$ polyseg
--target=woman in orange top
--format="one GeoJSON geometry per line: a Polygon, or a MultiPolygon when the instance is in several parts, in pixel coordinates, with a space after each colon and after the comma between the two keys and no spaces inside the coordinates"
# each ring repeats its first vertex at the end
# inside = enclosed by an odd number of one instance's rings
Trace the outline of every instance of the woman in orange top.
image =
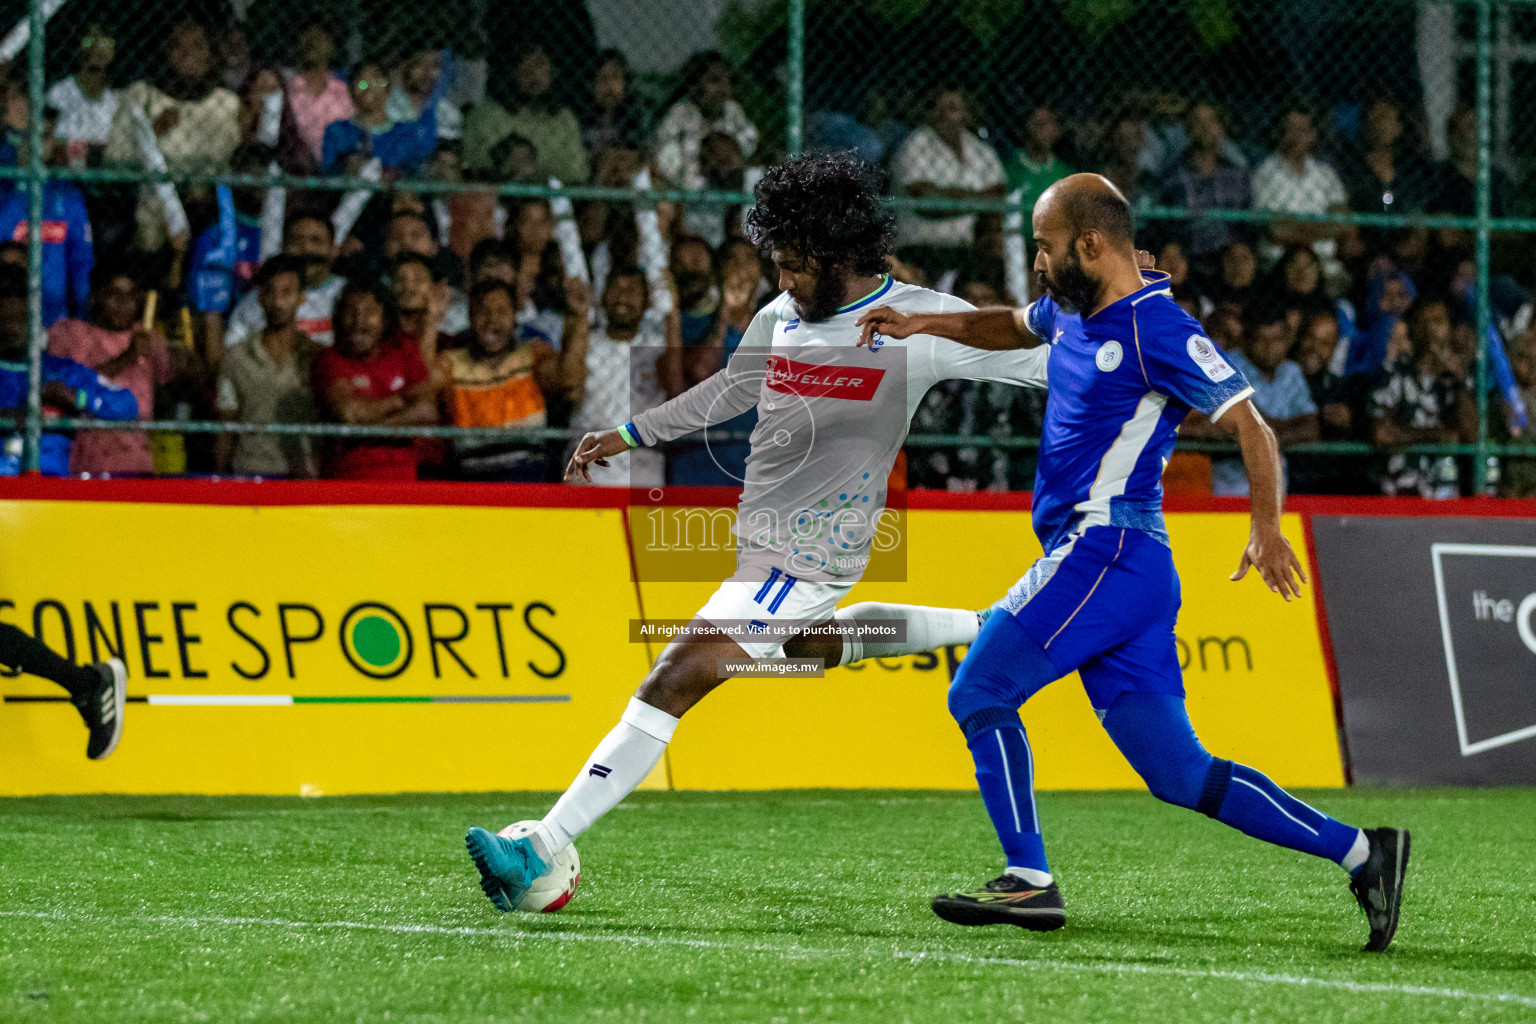
{"type": "MultiPolygon", "coordinates": [[[[524,428],[546,426],[546,398],[565,396],[576,402],[582,395],[588,335],[589,286],[577,279],[568,280],[561,349],[558,353],[544,337],[519,335],[514,289],[500,280],[486,279],[470,292],[469,329],[443,356],[450,381],[444,393],[445,418],[454,426],[524,428]]],[[[531,482],[542,482],[548,478],[543,442],[466,440],[455,443],[457,474],[462,479],[531,482]]]]}

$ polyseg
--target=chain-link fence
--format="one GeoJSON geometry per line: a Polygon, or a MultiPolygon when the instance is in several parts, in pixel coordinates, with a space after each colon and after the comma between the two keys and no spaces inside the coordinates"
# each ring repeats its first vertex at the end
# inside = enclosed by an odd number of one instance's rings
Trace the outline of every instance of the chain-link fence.
{"type": "MultiPolygon", "coordinates": [[[[1156,253],[1179,299],[1258,387],[1257,403],[1290,449],[1293,490],[1446,494],[1488,489],[1503,467],[1489,442],[1512,441],[1525,431],[1524,389],[1536,384],[1526,329],[1531,315],[1526,228],[1530,144],[1521,138],[1522,63],[1536,56],[1521,34],[1536,30],[1530,11],[1516,6],[1430,3],[1040,3],[1006,1],[935,5],[811,4],[807,18],[807,141],[812,147],[855,148],[888,167],[897,197],[1019,203],[1026,212],[1047,185],[1073,171],[1099,171],[1119,186],[1140,216],[1138,244],[1156,253]],[[1495,218],[1480,235],[1478,213],[1495,218]]],[[[914,428],[984,438],[988,445],[937,445],[914,457],[908,475],[929,486],[1026,487],[1033,468],[1028,449],[1041,424],[1039,402],[997,388],[956,385],[930,395],[914,428]]],[[[1022,300],[1024,260],[1010,256],[1003,215],[908,208],[901,213],[899,258],[912,275],[978,303],[1022,300]]],[[[1244,493],[1240,463],[1183,454],[1169,486],[1244,493]]],[[[1505,491],[1530,489],[1518,459],[1505,491]]],[[[1185,435],[1212,437],[1198,421],[1185,435]]]]}
{"type": "MultiPolygon", "coordinates": [[[[711,373],[772,287],[759,256],[741,242],[742,212],[761,168],[802,149],[853,150],[886,170],[900,233],[893,274],[984,304],[1028,300],[1028,209],[1047,184],[1076,169],[1105,173],[1134,203],[1140,244],[1172,275],[1174,294],[1259,387],[1256,401],[1287,445],[1292,490],[1357,493],[1536,493],[1522,438],[1536,372],[1531,296],[1536,6],[1514,3],[1138,0],[709,0],[547,0],[543,3],[225,0],[150,5],[99,0],[0,3],[5,83],[1,262],[31,269],[23,287],[0,266],[0,365],[25,428],[6,450],[10,465],[54,472],[554,478],[572,435],[618,421],[711,373]]],[[[929,393],[914,423],[904,472],[911,487],[1028,488],[1043,407],[1039,395],[954,381],[929,393]]],[[[733,483],[746,423],[731,423],[702,457],[686,443],[610,482],[733,483]]],[[[1241,493],[1242,469],[1207,423],[1191,422],[1169,488],[1241,493]]]]}

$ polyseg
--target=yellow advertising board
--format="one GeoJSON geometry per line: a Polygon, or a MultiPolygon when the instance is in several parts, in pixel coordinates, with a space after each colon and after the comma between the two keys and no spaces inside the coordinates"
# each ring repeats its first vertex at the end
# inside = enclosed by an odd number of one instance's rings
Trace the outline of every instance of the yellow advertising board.
{"type": "MultiPolygon", "coordinates": [[[[130,670],[124,743],[106,762],[84,760],[84,729],[55,686],[26,676],[0,680],[0,795],[85,792],[335,794],[364,792],[564,789],[620,714],[656,652],[628,640],[631,619],[687,618],[706,601],[717,582],[633,582],[629,530],[654,509],[375,505],[236,506],[112,501],[0,500],[0,616],[81,662],[119,654],[130,670]]],[[[962,649],[862,663],[815,679],[728,681],[687,716],[651,785],[704,790],[811,787],[973,788],[971,761],[944,700],[962,649]]],[[[1247,535],[1246,516],[1173,513],[1168,519],[1185,599],[1178,633],[1192,720],[1211,751],[1264,769],[1285,786],[1339,786],[1343,779],[1320,637],[1310,599],[1286,604],[1255,580],[1228,582],[1247,535]]],[[[904,513],[905,580],[862,583],[849,598],[973,608],[998,598],[1039,553],[1026,511],[918,511],[904,513]]],[[[1140,784],[1104,735],[1074,676],[1049,686],[1024,708],[1042,789],[1121,788],[1140,784]]],[[[1305,550],[1300,517],[1287,516],[1284,528],[1298,552],[1305,550]]]]}
{"type": "MultiPolygon", "coordinates": [[[[813,787],[973,788],[972,763],[957,727],[946,711],[945,694],[962,650],[860,663],[828,672],[825,679],[737,679],[723,684],[683,720],[669,753],[673,784],[679,788],[734,789],[813,787]]],[[[1177,632],[1193,724],[1212,753],[1254,765],[1289,786],[1342,786],[1343,774],[1321,641],[1310,596],[1287,604],[1253,576],[1239,583],[1228,581],[1247,540],[1246,515],[1169,514],[1168,523],[1185,600],[1177,632]]],[[[906,582],[865,582],[848,598],[954,607],[983,607],[1002,595],[1040,553],[1027,512],[914,510],[906,512],[906,582]]],[[[1038,785],[1044,789],[1140,788],[1141,783],[1108,740],[1074,675],[1053,683],[1022,710],[1034,750],[1038,785]]],[[[705,602],[713,583],[641,583],[642,604],[650,618],[685,618],[705,602]]],[[[1305,540],[1300,516],[1286,515],[1282,528],[1305,562],[1305,540]]]]}
{"type": "Polygon", "coordinates": [[[620,714],[647,665],[644,647],[624,643],[628,621],[639,614],[619,509],[368,506],[245,507],[110,502],[0,501],[0,620],[15,624],[82,662],[121,654],[130,673],[124,740],[109,760],[87,762],[80,717],[68,704],[16,700],[61,695],[52,684],[26,677],[0,680],[0,795],[89,792],[153,793],[345,793],[406,791],[564,789],[620,714]]]}

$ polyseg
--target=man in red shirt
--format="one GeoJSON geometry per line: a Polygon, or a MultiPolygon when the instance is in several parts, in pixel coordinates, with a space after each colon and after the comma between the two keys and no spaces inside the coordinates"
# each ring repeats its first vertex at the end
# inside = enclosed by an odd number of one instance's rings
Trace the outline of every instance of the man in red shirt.
{"type": "MultiPolygon", "coordinates": [[[[335,344],[315,357],[315,395],[331,422],[360,425],[435,425],[439,422],[438,381],[428,371],[415,338],[401,333],[391,294],[380,286],[350,283],[337,298],[334,315],[335,344]]],[[[338,439],[327,448],[323,476],[337,479],[416,480],[419,452],[413,440],[338,439]]]]}

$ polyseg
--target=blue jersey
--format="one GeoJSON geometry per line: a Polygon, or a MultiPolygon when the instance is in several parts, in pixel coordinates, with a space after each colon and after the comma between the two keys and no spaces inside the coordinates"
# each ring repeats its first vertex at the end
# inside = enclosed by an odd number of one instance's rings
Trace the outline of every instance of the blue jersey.
{"type": "MultiPolygon", "coordinates": [[[[106,420],[130,420],[138,417],[138,403],[132,392],[109,384],[93,370],[75,361],[44,353],[42,357],[42,378],[44,382],[57,381],[77,391],[77,405],[74,409],[56,410],[67,415],[84,415],[106,420]]],[[[28,384],[28,363],[0,360],[0,410],[24,410],[27,404],[28,384]]],[[[44,475],[63,476],[68,474],[72,440],[69,434],[46,432],[42,435],[40,449],[40,470],[44,475]]],[[[17,476],[21,470],[22,441],[20,432],[5,438],[0,453],[0,476],[17,476]]]]}
{"type": "MultiPolygon", "coordinates": [[[[87,312],[91,273],[94,263],[92,229],[84,200],[78,189],[68,182],[49,181],[44,186],[42,230],[42,315],[45,328],[68,316],[84,318],[87,312]]],[[[26,244],[28,240],[28,195],[23,188],[11,187],[0,205],[0,240],[10,240],[26,244]]]]}
{"type": "Polygon", "coordinates": [[[1175,445],[1177,428],[1192,408],[1216,419],[1253,392],[1251,386],[1204,334],[1201,324],[1173,302],[1165,273],[1143,272],[1153,282],[1086,318],[1060,310],[1049,296],[1036,301],[1025,310],[1030,330],[1051,345],[1048,364],[1049,391],[1033,498],[1033,524],[1046,553],[1054,550],[1074,531],[1100,525],[1139,529],[1167,543],[1162,516],[1162,471],[1175,445]]]}
{"type": "Polygon", "coordinates": [[[189,306],[199,312],[215,312],[227,314],[249,289],[259,260],[261,241],[260,220],[235,211],[231,194],[227,186],[218,186],[219,219],[202,233],[193,245],[187,284],[189,306]]]}
{"type": "Polygon", "coordinates": [[[395,122],[385,131],[375,132],[353,120],[336,121],[326,126],[322,144],[322,174],[338,174],[345,172],[344,162],[354,154],[366,159],[377,157],[383,169],[413,173],[430,160],[436,149],[438,138],[436,120],[437,100],[435,96],[423,104],[421,115],[416,120],[395,122]]]}

